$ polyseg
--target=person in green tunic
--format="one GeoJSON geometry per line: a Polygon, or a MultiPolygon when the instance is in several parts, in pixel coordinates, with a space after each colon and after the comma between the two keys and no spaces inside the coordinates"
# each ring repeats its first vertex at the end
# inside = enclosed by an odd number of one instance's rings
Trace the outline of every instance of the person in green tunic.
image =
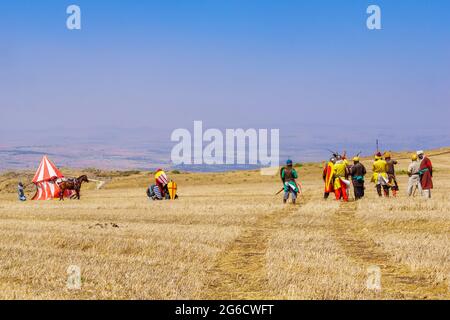
{"type": "Polygon", "coordinates": [[[293,168],[293,164],[292,160],[287,160],[286,165],[287,166],[282,168],[280,174],[284,187],[284,193],[283,202],[286,203],[289,198],[290,193],[291,194],[292,202],[294,205],[296,203],[297,195],[299,191],[298,185],[295,179],[299,178],[298,177],[297,171],[293,168]]]}

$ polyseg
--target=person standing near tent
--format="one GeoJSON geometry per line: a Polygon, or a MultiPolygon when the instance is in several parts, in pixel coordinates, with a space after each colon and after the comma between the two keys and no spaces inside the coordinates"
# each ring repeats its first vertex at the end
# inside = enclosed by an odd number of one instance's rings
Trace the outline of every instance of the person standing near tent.
{"type": "Polygon", "coordinates": [[[387,171],[387,164],[385,160],[383,160],[382,155],[379,151],[375,157],[375,159],[373,165],[373,173],[372,180],[376,185],[377,192],[380,198],[381,196],[382,198],[382,187],[384,191],[384,194],[387,198],[389,195],[389,189],[387,171]]]}
{"type": "Polygon", "coordinates": [[[433,189],[433,180],[432,182],[433,171],[432,164],[430,160],[427,156],[425,156],[423,151],[422,150],[417,152],[418,157],[421,161],[419,169],[420,180],[422,189],[422,193],[424,197],[428,199],[431,198],[431,189],[433,189]]]}
{"type": "Polygon", "coordinates": [[[164,199],[165,198],[166,192],[166,188],[169,180],[165,172],[161,169],[157,169],[156,173],[155,174],[155,181],[161,193],[161,195],[164,199]]]}
{"type": "Polygon", "coordinates": [[[334,193],[334,165],[336,162],[336,158],[333,156],[328,162],[325,166],[323,172],[323,178],[325,185],[324,195],[324,199],[328,199],[330,193],[334,193]]]}
{"type": "Polygon", "coordinates": [[[24,187],[21,181],[20,183],[19,181],[18,186],[18,196],[19,200],[23,202],[24,201],[26,201],[26,197],[24,191],[24,187]]]}
{"type": "Polygon", "coordinates": [[[363,198],[365,194],[364,177],[365,176],[367,172],[365,166],[360,162],[360,158],[357,156],[353,158],[354,165],[351,167],[350,172],[351,177],[352,175],[352,179],[354,190],[355,200],[358,200],[363,198]]]}
{"type": "Polygon", "coordinates": [[[386,166],[386,171],[388,178],[389,182],[388,182],[391,189],[392,189],[392,193],[395,198],[399,189],[397,179],[396,181],[395,166],[399,163],[395,160],[393,160],[390,152],[385,152],[385,154],[384,154],[387,167],[386,166]]]}
{"type": "Polygon", "coordinates": [[[347,179],[349,173],[348,168],[348,162],[340,156],[337,156],[336,161],[334,165],[334,187],[336,200],[340,200],[342,198],[344,202],[348,202],[348,188],[350,187],[350,183],[347,179]]]}
{"type": "Polygon", "coordinates": [[[422,187],[420,181],[420,177],[419,173],[420,169],[420,161],[419,163],[417,154],[413,154],[411,158],[411,163],[408,168],[408,176],[409,176],[407,193],[409,197],[413,196],[414,192],[416,188],[419,190],[419,194],[422,194],[422,187]]]}
{"type": "Polygon", "coordinates": [[[286,203],[289,198],[290,193],[292,198],[292,203],[294,204],[296,203],[297,195],[299,191],[298,185],[296,181],[298,177],[297,171],[293,168],[293,164],[292,160],[287,160],[286,165],[287,166],[282,168],[280,173],[281,179],[283,183],[284,188],[284,192],[283,203],[286,203]]]}

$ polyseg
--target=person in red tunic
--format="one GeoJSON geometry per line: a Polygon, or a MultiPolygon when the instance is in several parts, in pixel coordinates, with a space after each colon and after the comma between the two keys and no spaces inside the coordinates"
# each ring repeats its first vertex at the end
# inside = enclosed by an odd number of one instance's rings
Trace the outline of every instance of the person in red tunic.
{"type": "Polygon", "coordinates": [[[429,158],[425,156],[423,151],[418,151],[417,154],[421,162],[419,172],[422,189],[423,196],[426,198],[431,198],[431,189],[433,189],[433,180],[432,182],[433,171],[432,164],[429,158]]]}

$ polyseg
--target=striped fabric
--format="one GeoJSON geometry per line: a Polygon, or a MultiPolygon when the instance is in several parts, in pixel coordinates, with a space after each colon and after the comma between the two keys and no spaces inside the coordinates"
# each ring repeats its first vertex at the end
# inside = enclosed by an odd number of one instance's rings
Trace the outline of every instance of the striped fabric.
{"type": "Polygon", "coordinates": [[[64,177],[63,175],[57,168],[48,158],[47,156],[44,156],[36,173],[32,181],[33,183],[37,183],[51,180],[64,177]]]}
{"type": "Polygon", "coordinates": [[[164,186],[167,185],[168,182],[168,178],[165,172],[161,170],[161,171],[156,172],[155,176],[155,180],[159,183],[164,186]]]}
{"type": "Polygon", "coordinates": [[[37,192],[33,200],[47,200],[59,197],[60,189],[58,185],[55,182],[51,181],[44,181],[42,182],[36,183],[37,191],[37,192]]]}
{"type": "Polygon", "coordinates": [[[158,199],[162,199],[162,195],[160,190],[158,186],[154,185],[156,186],[153,186],[153,191],[155,195],[156,198],[158,199]]]}
{"type": "MultiPolygon", "coordinates": [[[[36,185],[37,191],[35,195],[32,200],[49,200],[55,198],[59,198],[60,189],[55,180],[65,177],[63,175],[57,168],[48,158],[47,156],[44,156],[34,177],[32,182],[36,185]]],[[[65,197],[70,197],[72,194],[71,190],[65,193],[65,197]]]]}

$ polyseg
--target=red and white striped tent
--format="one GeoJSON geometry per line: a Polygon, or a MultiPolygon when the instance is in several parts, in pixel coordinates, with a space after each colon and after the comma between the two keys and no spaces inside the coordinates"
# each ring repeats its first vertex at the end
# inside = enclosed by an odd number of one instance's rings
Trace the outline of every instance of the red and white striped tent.
{"type": "Polygon", "coordinates": [[[55,180],[65,177],[63,175],[57,168],[48,158],[47,156],[44,156],[34,177],[32,181],[37,187],[37,191],[32,200],[47,200],[55,198],[59,198],[60,189],[55,180]]]}

